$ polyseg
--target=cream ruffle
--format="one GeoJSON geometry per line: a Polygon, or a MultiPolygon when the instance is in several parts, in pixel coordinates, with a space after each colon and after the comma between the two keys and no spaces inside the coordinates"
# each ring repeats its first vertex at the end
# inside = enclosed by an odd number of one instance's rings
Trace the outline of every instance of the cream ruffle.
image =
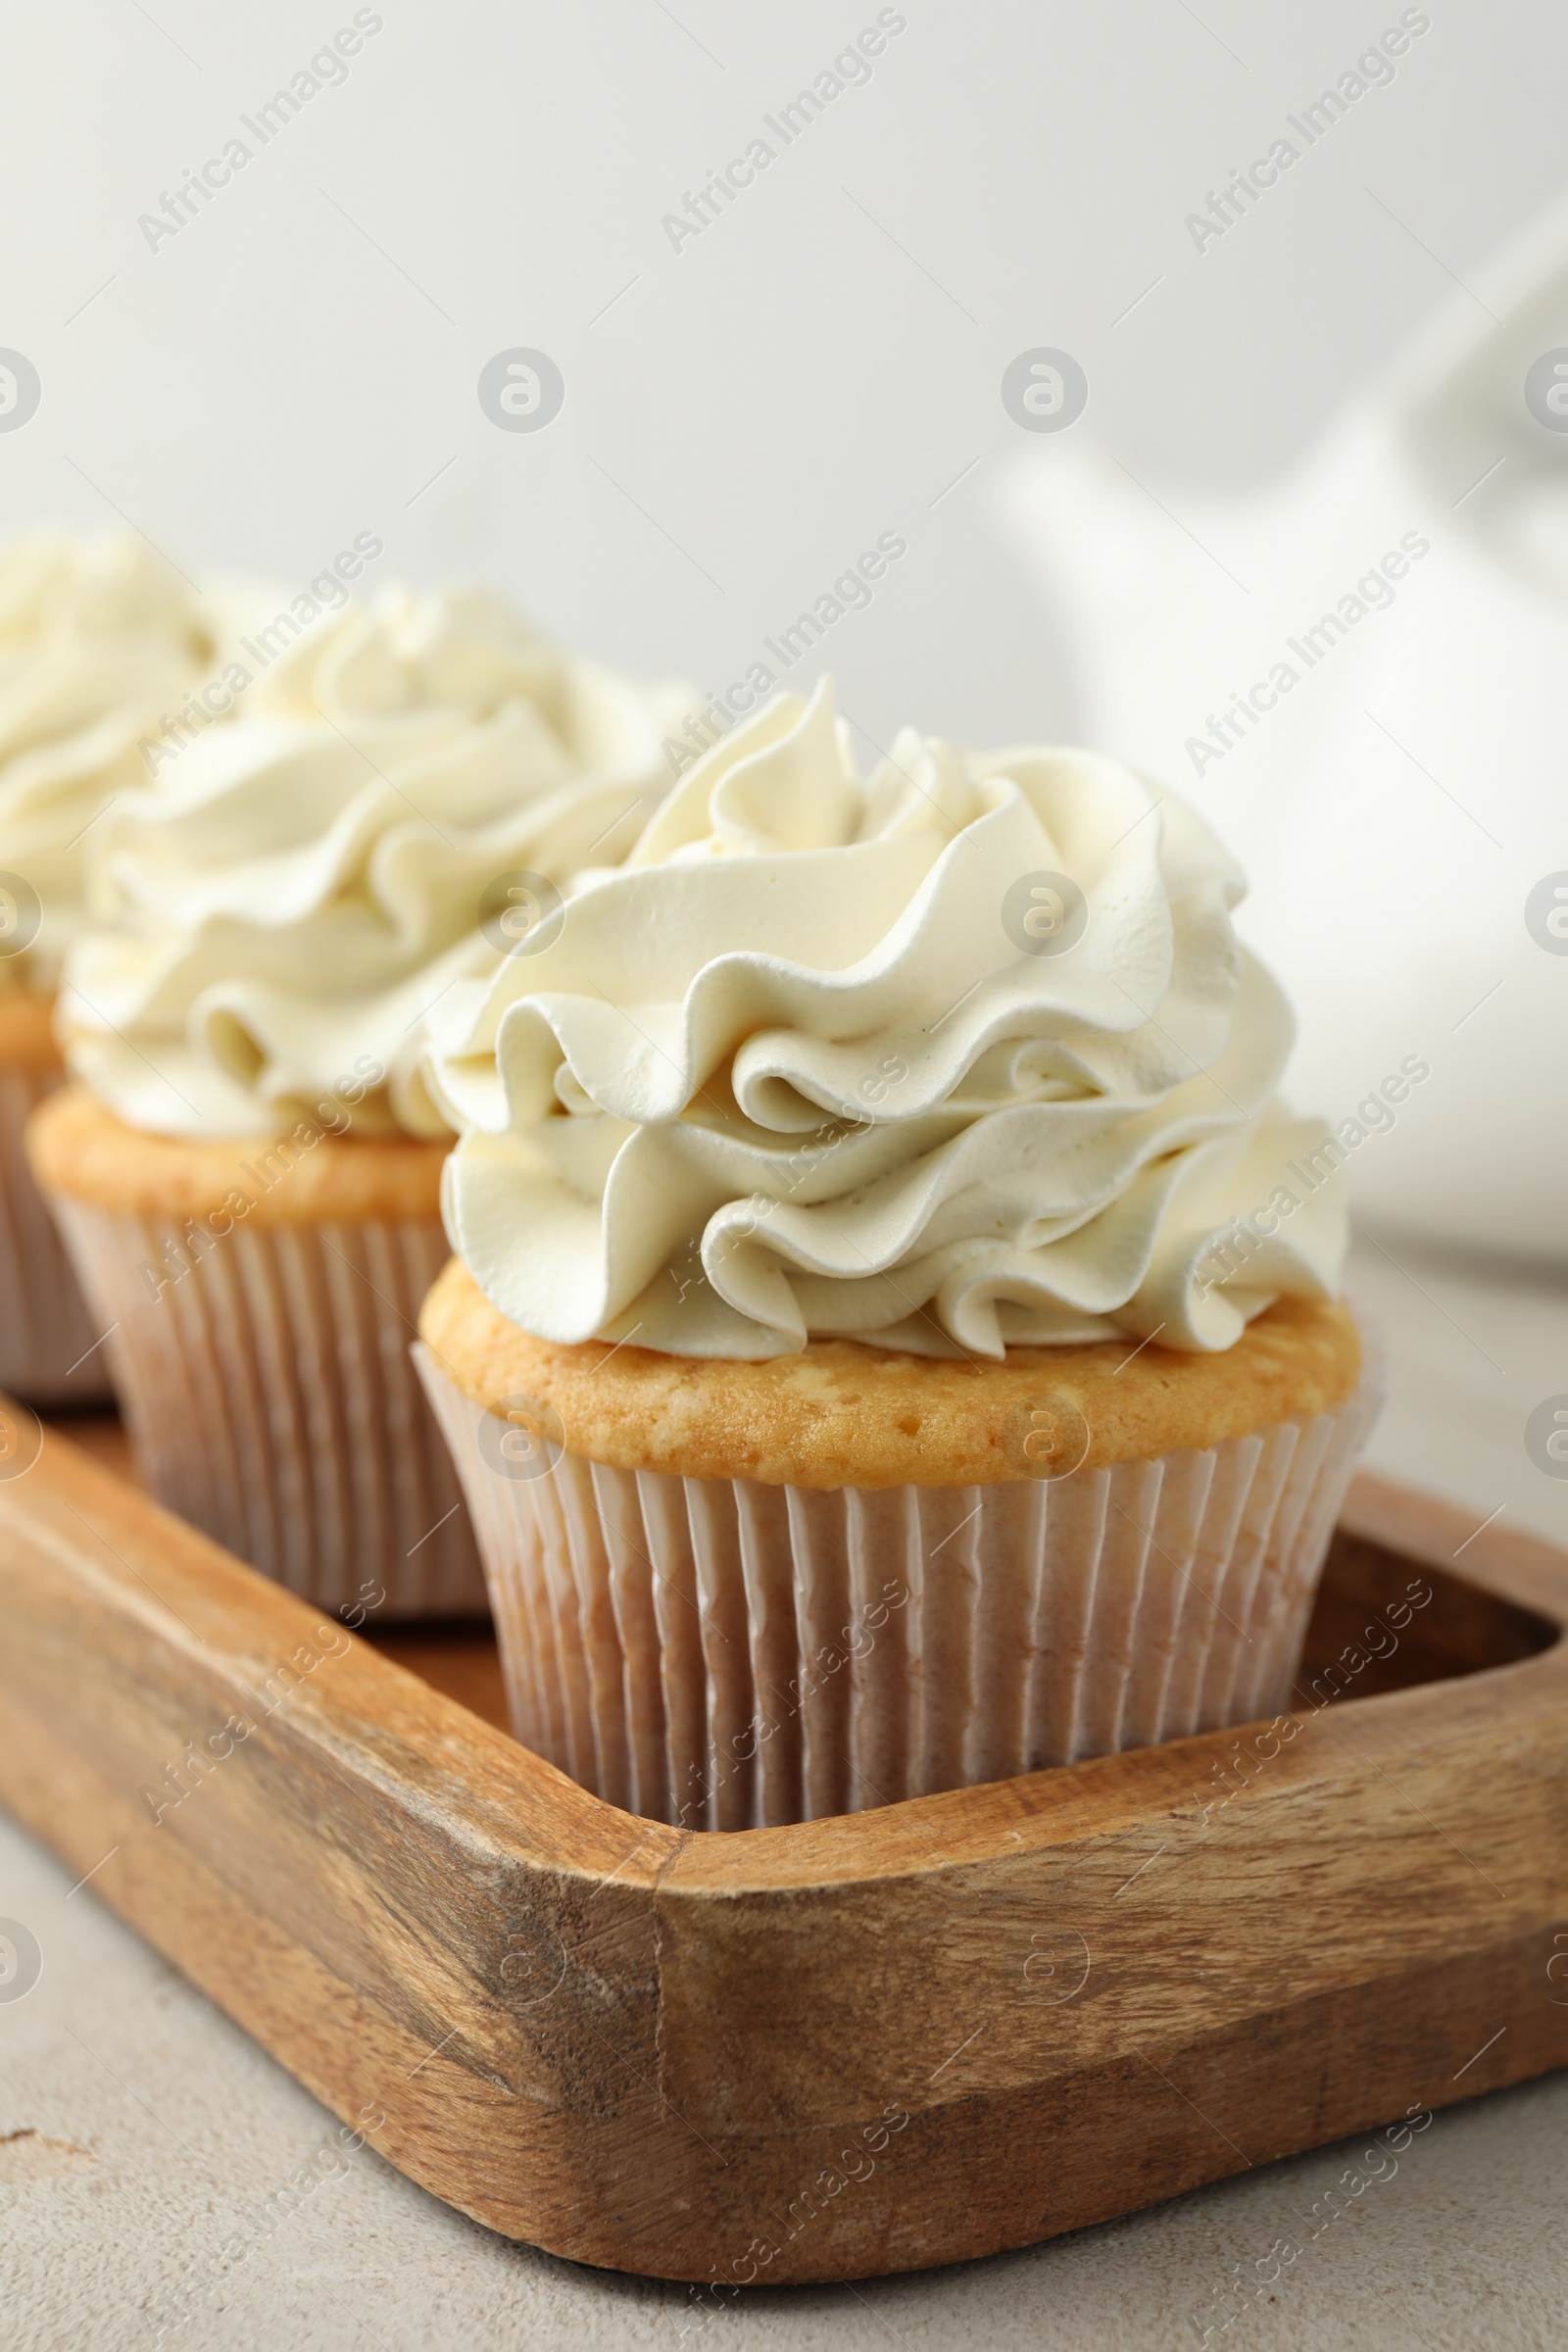
{"type": "Polygon", "coordinates": [[[673,688],[646,689],[547,648],[501,601],[475,591],[391,592],[316,624],[246,691],[243,714],[203,733],[160,766],[157,789],[123,797],[94,833],[93,930],[70,956],[61,1020],[71,1068],[129,1125],[188,1137],[271,1134],[370,1068],[380,1071],[359,1124],[439,1128],[425,1097],[410,1086],[418,1020],[454,980],[499,963],[510,935],[481,928],[486,887],[521,872],[563,891],[586,864],[622,856],[671,778],[661,741],[679,698],[673,688]]]}
{"type": "Polygon", "coordinates": [[[454,1245],[500,1312],[536,1336],[566,1344],[597,1337],[704,1357],[765,1357],[834,1334],[917,1352],[1000,1355],[1006,1346],[1160,1335],[1167,1348],[1221,1349],[1277,1295],[1334,1296],[1347,1238],[1340,1185],[1298,1173],[1326,1139],[1321,1123],[1288,1117],[1276,1098],[1294,1028],[1281,993],[1231,928],[1243,877],[1196,814],[1113,762],[1085,753],[1035,748],[973,756],[906,731],[869,783],[859,782],[825,684],[808,705],[784,695],[707,753],[654,818],[624,866],[569,900],[558,934],[536,953],[453,986],[430,1017],[429,1083],[464,1137],[447,1170],[446,1220],[454,1245]],[[1217,1262],[1215,1247],[1256,1210],[1265,1228],[1217,1262]],[[1031,919],[1048,910],[1063,951],[1036,953],[1031,919]]]}

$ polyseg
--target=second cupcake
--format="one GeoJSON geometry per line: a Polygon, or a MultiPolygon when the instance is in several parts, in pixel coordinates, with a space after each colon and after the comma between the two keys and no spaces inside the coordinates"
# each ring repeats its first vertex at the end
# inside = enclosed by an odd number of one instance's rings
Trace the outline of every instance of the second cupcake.
{"type": "Polygon", "coordinates": [[[451,1139],[419,1091],[410,1057],[420,1018],[453,983],[545,941],[579,869],[622,854],[669,779],[661,745],[673,701],[554,653],[488,595],[392,592],[315,627],[247,689],[240,713],[166,761],[157,792],[128,797],[105,816],[93,849],[93,928],[71,953],[61,1030],[74,1085],[43,1107],[28,1132],[32,1161],[101,1322],[142,1471],[158,1497],[318,1604],[416,1615],[483,1607],[483,1587],[460,1492],[407,1358],[418,1302],[444,1256],[436,1204],[440,1166],[451,1139]]]}

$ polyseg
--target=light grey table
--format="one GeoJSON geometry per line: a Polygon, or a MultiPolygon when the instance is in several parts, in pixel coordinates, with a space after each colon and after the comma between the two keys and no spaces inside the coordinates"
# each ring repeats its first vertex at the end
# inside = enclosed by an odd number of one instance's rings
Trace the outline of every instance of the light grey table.
{"type": "MultiPolygon", "coordinates": [[[[0,2342],[8,2352],[112,2352],[161,2342],[178,2352],[409,2352],[424,2347],[680,2346],[689,2321],[679,2288],[593,2273],[502,2240],[444,2208],[366,2150],[297,2205],[286,2194],[295,2172],[337,2134],[333,2119],[25,1837],[0,1820],[0,1914],[27,1922],[45,1952],[42,1978],[26,2000],[0,2005],[0,2342]]],[[[1160,2352],[1200,2343],[1215,2292],[1239,2272],[1254,2283],[1218,2344],[1290,2352],[1361,2344],[1401,2351],[1560,2346],[1568,2332],[1568,2232],[1564,2231],[1568,2078],[1555,2077],[1442,2113],[1386,2177],[1265,2284],[1258,2267],[1358,2152],[1356,2141],[1269,2167],[1115,2225],[961,2269],[853,2286],[763,2293],[684,2342],[789,2347],[962,2344],[1083,2352],[1160,2352]]],[[[1568,1544],[1568,1487],[1537,1471],[1524,1450],[1523,1423],[1536,1402],[1568,1388],[1568,1283],[1461,1267],[1386,1234],[1358,1248],[1352,1281],[1389,1335],[1394,1388],[1372,1457],[1391,1471],[1460,1497],[1481,1521],[1497,1511],[1568,1544]]]]}

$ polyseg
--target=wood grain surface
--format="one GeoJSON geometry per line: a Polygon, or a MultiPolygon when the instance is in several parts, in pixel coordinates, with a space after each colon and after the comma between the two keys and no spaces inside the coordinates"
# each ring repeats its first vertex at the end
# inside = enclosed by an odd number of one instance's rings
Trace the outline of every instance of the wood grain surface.
{"type": "Polygon", "coordinates": [[[291,2071],[418,2182],[495,2229],[585,2262],[703,2282],[690,2323],[699,2328],[745,2284],[849,2278],[973,2257],[1119,2214],[1280,2155],[1443,2105],[1568,2061],[1568,1557],[1363,1475],[1342,1531],[1292,1718],[790,1830],[696,1835],[634,1819],[589,1795],[486,1721],[485,1643],[463,1631],[397,1639],[405,1654],[480,1704],[478,1713],[241,1566],[51,1427],[25,1474],[0,1478],[0,1800],[291,2071]]]}

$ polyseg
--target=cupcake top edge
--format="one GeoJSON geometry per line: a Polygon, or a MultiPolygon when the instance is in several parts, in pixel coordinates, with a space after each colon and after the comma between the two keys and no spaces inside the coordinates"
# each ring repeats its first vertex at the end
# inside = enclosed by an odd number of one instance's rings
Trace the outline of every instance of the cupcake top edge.
{"type": "Polygon", "coordinates": [[[1055,1479],[1076,1470],[1198,1449],[1339,1409],[1356,1390],[1362,1363],[1355,1321],[1344,1304],[1284,1298],[1252,1321],[1232,1349],[1197,1358],[1151,1346],[1131,1355],[1125,1343],[1010,1351],[1003,1364],[921,1358],[843,1340],[813,1341],[801,1352],[749,1362],[678,1357],[629,1345],[610,1351],[597,1342],[565,1347],[534,1339],[502,1316],[456,1258],[427,1295],[419,1334],[442,1373],[489,1417],[479,1439],[493,1472],[514,1479],[546,1475],[562,1452],[622,1470],[827,1490],[983,1485],[1055,1479]]]}
{"type": "Polygon", "coordinates": [[[352,1107],[334,1097],[302,1106],[288,1127],[270,1135],[230,1140],[172,1139],[128,1126],[85,1088],[71,1084],[51,1094],[33,1113],[25,1133],[29,1161],[44,1193],[123,1217],[142,1217],[162,1230],[161,1254],[146,1270],[152,1296],[241,1226],[436,1222],[445,1144],[405,1136],[375,1138],[372,1147],[352,1133],[352,1107]]]}

